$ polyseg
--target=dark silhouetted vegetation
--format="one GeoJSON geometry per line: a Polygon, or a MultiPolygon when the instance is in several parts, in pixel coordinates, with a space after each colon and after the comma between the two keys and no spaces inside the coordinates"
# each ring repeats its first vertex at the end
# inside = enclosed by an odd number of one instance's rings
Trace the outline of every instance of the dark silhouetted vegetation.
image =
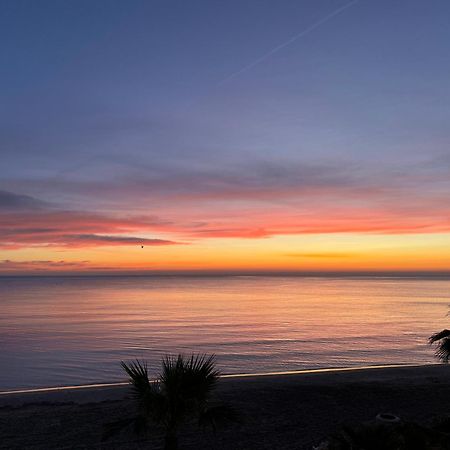
{"type": "Polygon", "coordinates": [[[429,339],[429,344],[436,344],[436,348],[435,355],[438,359],[444,363],[448,363],[450,356],[450,330],[446,329],[432,335],[429,339]]]}
{"type": "Polygon", "coordinates": [[[347,426],[313,449],[317,450],[446,450],[450,449],[450,439],[449,435],[433,427],[427,427],[413,423],[401,423],[393,425],[384,424],[375,421],[360,424],[356,426],[347,426]]]}
{"type": "Polygon", "coordinates": [[[120,363],[128,376],[133,390],[133,395],[137,402],[138,412],[137,417],[124,420],[109,429],[107,435],[112,434],[113,428],[122,427],[134,423],[136,431],[141,432],[149,429],[153,424],[163,428],[165,435],[165,450],[174,450],[178,449],[178,434],[180,426],[187,422],[194,421],[201,426],[209,425],[215,431],[218,424],[224,421],[236,421],[237,415],[231,407],[223,404],[211,403],[211,396],[218,383],[220,374],[216,368],[214,356],[198,355],[193,355],[189,357],[179,356],[165,356],[162,362],[162,371],[155,381],[149,379],[147,364],[138,360],[128,363],[120,363]]]}

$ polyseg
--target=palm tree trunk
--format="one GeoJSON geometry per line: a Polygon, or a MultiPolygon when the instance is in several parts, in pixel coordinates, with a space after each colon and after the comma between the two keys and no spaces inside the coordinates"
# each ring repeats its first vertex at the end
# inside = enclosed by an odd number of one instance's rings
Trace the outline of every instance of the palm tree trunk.
{"type": "Polygon", "coordinates": [[[165,443],[164,450],[178,450],[178,440],[177,436],[176,429],[170,428],[166,431],[165,439],[165,443]]]}

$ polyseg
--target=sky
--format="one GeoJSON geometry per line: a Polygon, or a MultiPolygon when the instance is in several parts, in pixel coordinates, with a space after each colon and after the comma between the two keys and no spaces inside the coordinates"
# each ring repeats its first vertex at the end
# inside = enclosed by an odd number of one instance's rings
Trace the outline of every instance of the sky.
{"type": "Polygon", "coordinates": [[[448,53],[450,2],[443,0],[250,0],[42,1],[2,0],[0,20],[0,274],[195,270],[445,270],[450,268],[450,58],[448,53]]]}

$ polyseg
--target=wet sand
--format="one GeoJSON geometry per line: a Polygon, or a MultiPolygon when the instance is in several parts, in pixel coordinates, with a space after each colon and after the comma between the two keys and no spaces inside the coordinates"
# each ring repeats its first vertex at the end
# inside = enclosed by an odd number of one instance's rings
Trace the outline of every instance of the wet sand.
{"type": "MultiPolygon", "coordinates": [[[[375,368],[346,371],[334,371],[226,378],[222,379],[216,397],[234,406],[242,415],[242,423],[223,427],[214,435],[211,431],[199,429],[191,424],[180,432],[180,449],[301,449],[308,449],[344,424],[349,424],[372,419],[380,412],[394,413],[404,419],[425,423],[435,417],[449,413],[447,400],[450,396],[450,367],[442,365],[411,367],[375,368]]],[[[147,437],[136,436],[130,428],[105,442],[100,442],[106,423],[134,415],[134,403],[129,397],[129,386],[112,386],[44,392],[0,395],[0,449],[162,449],[162,432],[156,429],[147,437]]]]}

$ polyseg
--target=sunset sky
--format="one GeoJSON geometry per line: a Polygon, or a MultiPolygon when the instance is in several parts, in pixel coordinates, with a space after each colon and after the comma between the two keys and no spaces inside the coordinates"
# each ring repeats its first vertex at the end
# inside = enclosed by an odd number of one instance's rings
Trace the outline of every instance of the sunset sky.
{"type": "Polygon", "coordinates": [[[189,270],[443,270],[450,269],[450,3],[446,0],[302,0],[212,0],[42,1],[3,0],[0,15],[0,118],[0,274],[104,271],[189,270]]]}

